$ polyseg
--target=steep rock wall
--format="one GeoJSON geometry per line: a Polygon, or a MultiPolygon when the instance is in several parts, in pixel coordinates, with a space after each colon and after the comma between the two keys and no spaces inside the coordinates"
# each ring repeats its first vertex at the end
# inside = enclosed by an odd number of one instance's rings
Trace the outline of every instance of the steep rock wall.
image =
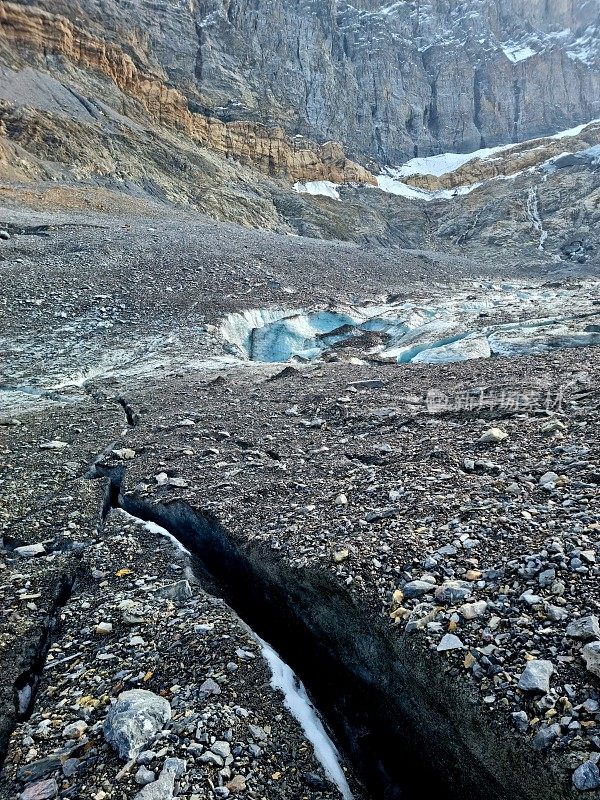
{"type": "Polygon", "coordinates": [[[416,0],[139,0],[36,0],[39,7],[81,21],[101,39],[120,45],[136,60],[151,65],[151,71],[185,94],[191,109],[225,122],[248,122],[283,128],[288,135],[341,142],[346,152],[363,163],[397,164],[413,156],[448,151],[464,151],[542,136],[600,117],[600,3],[592,0],[416,0]]]}
{"type": "Polygon", "coordinates": [[[301,138],[290,139],[281,127],[270,128],[255,122],[243,120],[227,122],[190,110],[188,99],[180,90],[168,84],[159,76],[138,67],[133,58],[120,47],[89,33],[62,15],[51,14],[38,8],[3,2],[0,6],[0,36],[14,46],[65,57],[81,68],[100,72],[108,78],[123,92],[140,102],[153,119],[163,125],[183,132],[196,142],[226,157],[232,157],[253,166],[270,175],[285,174],[293,180],[330,180],[340,183],[351,182],[374,183],[374,179],[366,169],[347,159],[341,146],[333,141],[319,145],[301,138]]]}

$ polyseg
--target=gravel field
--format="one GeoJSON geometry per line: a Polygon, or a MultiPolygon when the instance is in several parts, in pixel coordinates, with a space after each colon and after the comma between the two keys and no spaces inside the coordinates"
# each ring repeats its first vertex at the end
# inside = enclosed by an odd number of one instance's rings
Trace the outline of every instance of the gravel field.
{"type": "Polygon", "coordinates": [[[156,208],[145,216],[3,211],[8,240],[0,242],[1,293],[0,460],[3,613],[0,638],[3,773],[0,796],[8,798],[227,798],[324,798],[341,796],[273,682],[253,631],[274,647],[304,683],[335,742],[353,797],[567,798],[599,795],[600,745],[599,391],[596,348],[558,349],[535,355],[440,364],[383,364],[365,354],[364,341],[335,344],[315,361],[270,364],[249,361],[227,347],[220,326],[227,314],[252,309],[327,309],[341,303],[420,301],[471,291],[475,299],[486,296],[490,281],[586,290],[593,301],[594,277],[573,266],[531,274],[520,264],[498,277],[497,268],[432,253],[374,250],[254,232],[156,208]],[[126,691],[139,692],[155,728],[123,756],[111,727],[126,691]],[[168,530],[173,540],[125,515],[119,508],[168,530]]]}

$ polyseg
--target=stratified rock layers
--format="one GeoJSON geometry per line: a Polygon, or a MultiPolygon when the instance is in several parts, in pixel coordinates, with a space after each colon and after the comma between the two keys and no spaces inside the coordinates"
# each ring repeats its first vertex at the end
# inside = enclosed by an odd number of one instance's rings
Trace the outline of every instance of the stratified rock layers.
{"type": "Polygon", "coordinates": [[[459,3],[446,0],[351,0],[199,0],[196,14],[199,43],[195,76],[205,104],[238,116],[243,108],[250,118],[260,112],[293,127],[295,132],[341,140],[351,152],[369,155],[383,163],[397,164],[411,157],[446,151],[467,151],[548,134],[600,116],[600,6],[579,0],[469,0],[459,3]]]}
{"type": "Polygon", "coordinates": [[[355,182],[375,184],[375,180],[367,170],[346,158],[341,146],[334,142],[318,144],[297,138],[290,139],[281,127],[269,127],[249,121],[224,122],[216,118],[189,111],[187,96],[157,76],[141,70],[124,50],[89,33],[61,15],[50,14],[37,8],[4,2],[0,7],[0,29],[2,36],[13,45],[67,58],[81,68],[103,73],[124,93],[139,101],[154,120],[165,126],[182,131],[193,140],[220,154],[254,166],[269,175],[285,174],[293,180],[330,180],[338,183],[355,182]]]}
{"type": "Polygon", "coordinates": [[[366,178],[336,147],[327,151],[292,137],[341,142],[344,152],[362,163],[397,164],[415,156],[447,151],[462,152],[544,136],[600,117],[600,5],[580,0],[477,0],[455,3],[444,0],[257,0],[197,0],[175,3],[168,0],[131,0],[125,5],[115,0],[37,0],[36,6],[69,19],[73,28],[63,18],[56,31],[28,5],[3,3],[19,36],[82,60],[119,80],[151,107],[217,149],[240,158],[252,157],[265,170],[284,170],[297,180],[340,179],[366,178]],[[30,20],[16,18],[15,7],[30,20]]]}

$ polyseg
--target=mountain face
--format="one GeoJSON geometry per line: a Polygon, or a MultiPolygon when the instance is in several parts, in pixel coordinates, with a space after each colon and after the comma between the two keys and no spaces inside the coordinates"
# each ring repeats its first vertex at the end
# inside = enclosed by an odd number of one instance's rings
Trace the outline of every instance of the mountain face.
{"type": "Polygon", "coordinates": [[[354,154],[393,164],[412,156],[447,150],[462,151],[530,138],[600,116],[600,7],[593,0],[471,0],[459,3],[440,0],[405,2],[363,0],[352,5],[341,0],[204,0],[157,4],[139,0],[128,3],[126,19],[120,5],[109,0],[86,0],[82,11],[113,23],[116,31],[128,26],[132,42],[139,38],[173,83],[183,87],[200,107],[224,121],[247,120],[282,126],[290,133],[342,142],[354,154]]]}
{"type": "Polygon", "coordinates": [[[10,204],[30,203],[36,208],[139,209],[148,202],[203,212],[220,219],[284,233],[378,245],[469,253],[475,258],[527,260],[591,261],[600,250],[600,178],[598,155],[600,125],[592,123],[574,135],[572,127],[600,116],[599,0],[493,0],[397,2],[310,0],[37,0],[0,3],[0,193],[10,204]],[[522,143],[431,173],[427,163],[411,174],[405,161],[441,152],[474,150],[516,140],[522,143]],[[531,137],[561,129],[565,135],[530,141],[531,137]]]}
{"type": "Polygon", "coordinates": [[[363,0],[211,0],[130,0],[126,4],[111,0],[43,0],[36,4],[55,14],[59,13],[124,47],[137,65],[143,64],[186,95],[189,109],[226,122],[260,122],[269,127],[281,126],[288,135],[341,142],[348,153],[364,164],[397,164],[410,157],[446,151],[467,151],[540,136],[600,117],[600,4],[595,0],[363,0]]]}
{"type": "Polygon", "coordinates": [[[341,141],[354,154],[372,157],[382,163],[398,163],[408,157],[442,151],[466,151],[545,134],[600,116],[600,4],[583,0],[424,0],[404,3],[380,0],[286,0],[199,0],[195,13],[197,26],[196,82],[205,104],[227,118],[262,115],[298,133],[341,141]]]}

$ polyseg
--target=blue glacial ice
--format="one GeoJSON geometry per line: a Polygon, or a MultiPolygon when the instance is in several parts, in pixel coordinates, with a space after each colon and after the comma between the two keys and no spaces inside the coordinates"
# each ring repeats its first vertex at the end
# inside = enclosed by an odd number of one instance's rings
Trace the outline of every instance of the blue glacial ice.
{"type": "MultiPolygon", "coordinates": [[[[381,362],[442,364],[484,358],[544,353],[559,348],[573,348],[600,344],[600,307],[598,303],[598,283],[590,281],[575,287],[538,287],[521,284],[479,285],[470,290],[455,291],[416,301],[388,303],[341,304],[329,309],[255,309],[229,315],[222,323],[221,331],[227,350],[241,359],[263,362],[312,361],[334,351],[339,344],[352,345],[352,355],[381,362]]],[[[344,357],[339,349],[336,357],[344,357]]]]}

